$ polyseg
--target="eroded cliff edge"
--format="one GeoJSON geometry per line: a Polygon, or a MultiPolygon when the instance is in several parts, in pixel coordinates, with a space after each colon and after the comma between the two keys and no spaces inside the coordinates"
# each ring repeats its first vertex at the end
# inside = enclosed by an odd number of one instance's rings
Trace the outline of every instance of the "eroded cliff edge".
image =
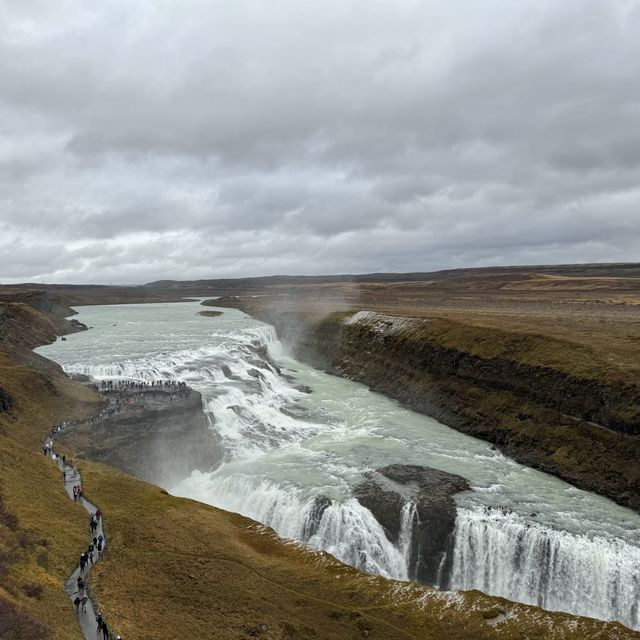
{"type": "Polygon", "coordinates": [[[270,324],[295,357],[325,370],[357,380],[417,411],[425,413],[462,432],[489,441],[516,461],[553,474],[580,488],[604,495],[623,505],[640,511],[640,388],[620,377],[599,378],[596,370],[590,372],[589,355],[577,346],[555,343],[553,339],[537,335],[510,335],[441,318],[428,319],[387,315],[368,311],[332,313],[324,316],[300,311],[280,311],[261,300],[233,298],[214,301],[216,305],[237,307],[270,324]],[[545,357],[554,364],[544,365],[545,357]]]}
{"type": "Polygon", "coordinates": [[[400,464],[393,464],[366,474],[365,479],[354,488],[354,494],[360,503],[371,511],[377,520],[383,527],[388,538],[396,544],[408,544],[411,551],[408,564],[410,580],[433,585],[445,584],[450,568],[456,516],[456,505],[453,497],[456,493],[470,489],[466,480],[460,476],[428,467],[400,464]]]}
{"type": "Polygon", "coordinates": [[[208,427],[202,405],[202,396],[191,389],[188,395],[169,400],[169,393],[147,393],[143,404],[136,404],[120,412],[113,412],[94,423],[85,423],[70,430],[59,439],[62,445],[74,450],[80,456],[112,466],[141,479],[167,488],[190,475],[194,469],[205,472],[215,467],[221,459],[221,447],[215,432],[208,427]]]}

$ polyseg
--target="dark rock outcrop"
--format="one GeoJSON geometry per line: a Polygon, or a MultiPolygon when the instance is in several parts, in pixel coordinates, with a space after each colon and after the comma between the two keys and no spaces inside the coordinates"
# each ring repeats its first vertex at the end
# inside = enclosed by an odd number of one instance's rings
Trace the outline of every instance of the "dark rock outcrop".
{"type": "Polygon", "coordinates": [[[370,510],[383,527],[391,542],[398,543],[402,531],[403,509],[410,500],[415,504],[411,534],[410,566],[409,579],[435,585],[446,583],[451,555],[450,550],[455,525],[456,507],[452,495],[470,488],[467,481],[462,477],[436,469],[413,465],[394,464],[377,470],[366,475],[366,480],[354,488],[354,494],[361,504],[370,510]]]}
{"type": "Polygon", "coordinates": [[[319,495],[314,498],[313,505],[308,519],[304,526],[303,535],[303,540],[308,541],[317,531],[325,511],[331,506],[332,502],[331,497],[324,495],[319,495]]]}
{"type": "Polygon", "coordinates": [[[63,437],[72,439],[76,451],[88,458],[111,465],[144,480],[167,487],[188,476],[195,469],[208,472],[221,461],[221,448],[215,432],[208,428],[202,408],[202,401],[199,393],[192,390],[188,398],[177,398],[172,402],[163,394],[155,400],[147,397],[144,408],[136,408],[117,413],[96,423],[76,427],[63,437]]]}
{"type": "Polygon", "coordinates": [[[8,412],[11,408],[13,401],[11,395],[5,390],[0,387],[0,413],[4,412],[8,412]]]}

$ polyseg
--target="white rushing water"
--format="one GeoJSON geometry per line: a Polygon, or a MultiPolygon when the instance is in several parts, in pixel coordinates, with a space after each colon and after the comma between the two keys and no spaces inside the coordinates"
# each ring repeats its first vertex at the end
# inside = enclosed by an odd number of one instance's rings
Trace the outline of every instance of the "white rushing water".
{"type": "Polygon", "coordinates": [[[94,328],[38,350],[58,362],[69,372],[85,373],[99,379],[182,380],[202,393],[205,411],[224,448],[223,463],[207,472],[196,471],[177,486],[167,487],[173,492],[246,515],[273,527],[279,534],[326,550],[343,561],[361,569],[397,579],[407,579],[414,508],[409,501],[404,507],[400,539],[392,544],[373,515],[353,497],[352,489],[367,471],[395,463],[430,466],[466,477],[474,490],[455,496],[458,504],[450,588],[478,590],[546,608],[619,621],[640,629],[640,516],[601,497],[581,491],[553,477],[522,466],[501,455],[487,443],[465,436],[426,416],[416,414],[354,382],[331,376],[286,357],[272,328],[232,309],[217,318],[199,316],[197,303],[81,307],[78,318],[94,328]]]}

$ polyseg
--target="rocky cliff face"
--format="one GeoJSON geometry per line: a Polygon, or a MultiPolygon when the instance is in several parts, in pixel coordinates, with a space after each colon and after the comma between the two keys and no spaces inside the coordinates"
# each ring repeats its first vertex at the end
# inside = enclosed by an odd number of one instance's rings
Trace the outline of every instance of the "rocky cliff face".
{"type": "Polygon", "coordinates": [[[410,534],[409,579],[433,585],[443,584],[448,576],[456,514],[456,507],[452,495],[470,488],[465,478],[435,469],[413,465],[396,464],[379,469],[374,473],[367,474],[365,481],[354,488],[354,494],[363,506],[370,510],[383,527],[390,540],[397,544],[403,532],[403,526],[408,526],[410,534]]]}
{"type": "Polygon", "coordinates": [[[160,394],[154,399],[148,393],[143,406],[129,408],[97,422],[73,428],[62,440],[72,446],[84,457],[111,465],[143,480],[167,487],[188,476],[195,469],[208,472],[220,461],[221,449],[215,433],[208,428],[202,408],[202,401],[199,393],[192,391],[188,397],[169,401],[168,394],[160,394]]]}
{"type": "Polygon", "coordinates": [[[413,409],[432,416],[458,430],[494,443],[506,454],[520,462],[556,475],[581,488],[602,494],[626,506],[640,510],[640,476],[637,463],[640,455],[640,390],[623,382],[607,382],[570,375],[557,368],[530,365],[514,356],[484,357],[434,338],[424,327],[430,320],[389,316],[368,312],[331,314],[322,318],[302,313],[263,311],[254,304],[235,300],[227,301],[228,306],[237,306],[274,325],[280,338],[297,358],[334,373],[358,380],[413,409]]]}

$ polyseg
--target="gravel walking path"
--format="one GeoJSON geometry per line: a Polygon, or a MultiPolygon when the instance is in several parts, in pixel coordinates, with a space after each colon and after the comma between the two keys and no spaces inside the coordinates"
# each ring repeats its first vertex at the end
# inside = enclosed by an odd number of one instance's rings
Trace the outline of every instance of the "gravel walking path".
{"type": "MultiPolygon", "coordinates": [[[[97,529],[93,532],[89,532],[87,546],[92,542],[93,538],[102,535],[103,540],[101,553],[94,549],[94,562],[89,561],[82,573],[79,563],[65,582],[65,590],[75,610],[74,600],[79,594],[77,580],[80,575],[87,581],[93,565],[98,562],[107,545],[107,541],[103,526],[103,517],[97,520],[97,529]]],[[[88,590],[85,586],[85,593],[88,598],[84,608],[79,606],[76,612],[85,640],[93,640],[105,638],[102,632],[97,631],[96,609],[88,590]]],[[[82,486],[81,475],[70,466],[63,463],[62,458],[51,449],[51,442],[49,438],[47,442],[49,456],[63,473],[63,480],[66,491],[70,499],[74,500],[73,486],[82,486]]],[[[98,507],[81,496],[75,501],[79,504],[90,514],[94,514],[98,511],[98,507]]]]}

